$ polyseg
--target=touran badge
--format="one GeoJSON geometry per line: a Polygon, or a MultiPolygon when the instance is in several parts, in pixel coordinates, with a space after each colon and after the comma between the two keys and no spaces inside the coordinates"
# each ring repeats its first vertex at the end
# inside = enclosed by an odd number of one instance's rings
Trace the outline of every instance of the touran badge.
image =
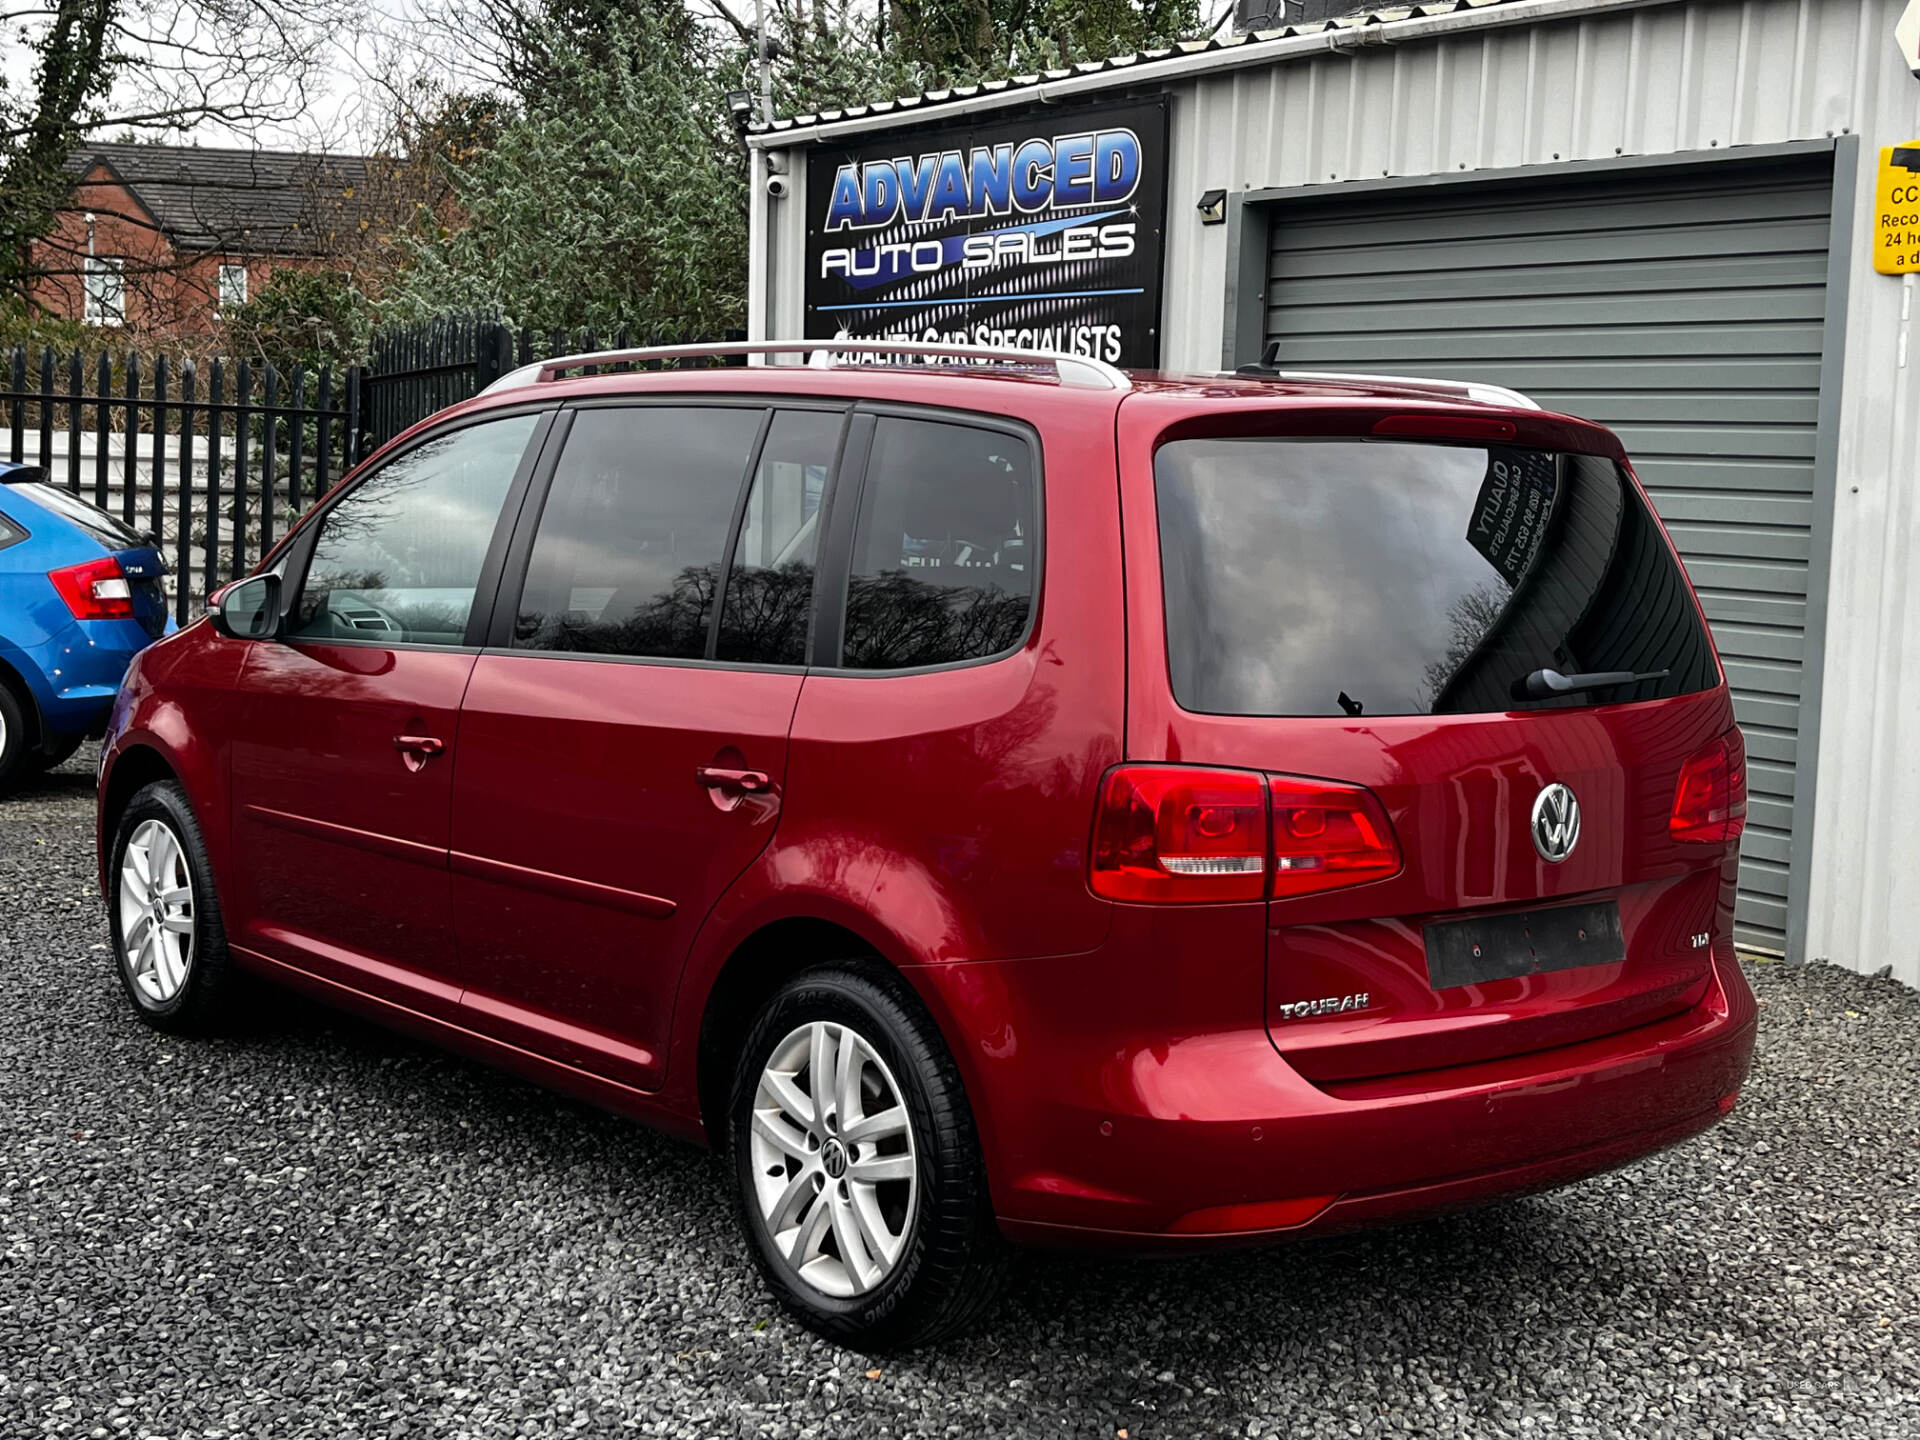
{"type": "Polygon", "coordinates": [[[1581,818],[1579,803],[1573,792],[1564,784],[1556,782],[1540,790],[1532,808],[1531,829],[1534,846],[1543,860],[1555,864],[1565,861],[1573,851],[1579,839],[1581,818]]]}
{"type": "Polygon", "coordinates": [[[1370,1008],[1370,996],[1366,991],[1342,996],[1333,996],[1315,1000],[1287,1003],[1278,1006],[1278,1018],[1287,1020],[1366,1009],[1370,1008]]]}

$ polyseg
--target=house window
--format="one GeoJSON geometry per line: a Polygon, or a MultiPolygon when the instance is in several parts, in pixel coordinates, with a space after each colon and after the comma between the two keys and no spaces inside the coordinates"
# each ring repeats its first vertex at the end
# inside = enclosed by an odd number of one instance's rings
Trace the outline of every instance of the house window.
{"type": "Polygon", "coordinates": [[[125,283],[122,259],[90,256],[85,260],[84,277],[84,319],[86,324],[119,326],[125,322],[125,283]]]}
{"type": "Polygon", "coordinates": [[[247,270],[244,264],[220,264],[218,272],[218,283],[217,300],[219,309],[223,311],[247,303],[247,270]]]}

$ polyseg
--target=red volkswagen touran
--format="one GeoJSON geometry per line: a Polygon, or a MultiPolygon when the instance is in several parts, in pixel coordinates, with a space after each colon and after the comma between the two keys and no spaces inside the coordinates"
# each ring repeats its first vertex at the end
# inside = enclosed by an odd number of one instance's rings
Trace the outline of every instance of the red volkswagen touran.
{"type": "Polygon", "coordinates": [[[1731,943],[1745,751],[1698,603],[1613,434],[1488,388],[1336,376],[1138,377],[1067,358],[967,365],[769,366],[566,376],[577,360],[527,371],[397,438],[327,495],[255,573],[133,664],[108,731],[99,784],[99,854],[121,981],[140,1016],[170,1030],[212,1024],[250,971],[725,1148],[747,1241],[770,1286],[808,1325],[869,1349],[922,1341],[967,1322],[991,1301],[1006,1241],[1176,1251],[1316,1234],[1573,1180],[1694,1135],[1730,1108],[1750,1060],[1756,1011],[1731,943]]]}

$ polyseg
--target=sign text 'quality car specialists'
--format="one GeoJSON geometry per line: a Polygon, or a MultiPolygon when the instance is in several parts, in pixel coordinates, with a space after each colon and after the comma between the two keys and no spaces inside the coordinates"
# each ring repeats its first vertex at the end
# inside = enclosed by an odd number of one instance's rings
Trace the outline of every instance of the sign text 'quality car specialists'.
{"type": "Polygon", "coordinates": [[[975,126],[955,126],[847,149],[821,147],[808,160],[806,336],[898,339],[1067,351],[1118,364],[1149,367],[1157,363],[1166,184],[1166,108],[1162,100],[975,126]]]}

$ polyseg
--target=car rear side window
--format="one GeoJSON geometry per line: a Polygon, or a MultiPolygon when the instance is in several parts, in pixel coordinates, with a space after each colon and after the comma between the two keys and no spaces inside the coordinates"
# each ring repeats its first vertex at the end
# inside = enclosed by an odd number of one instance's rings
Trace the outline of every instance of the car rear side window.
{"type": "Polygon", "coordinates": [[[288,636],[313,640],[348,639],[387,643],[454,646],[462,644],[487,551],[507,493],[539,417],[523,414],[449,430],[411,447],[355,486],[323,514],[298,599],[289,620],[288,636]]]}
{"type": "Polygon", "coordinates": [[[1014,648],[1027,632],[1033,597],[1037,503],[1033,451],[1027,440],[1006,431],[949,422],[883,417],[876,423],[858,520],[847,596],[842,664],[857,669],[917,668],[987,658],[1014,648]]]}
{"type": "Polygon", "coordinates": [[[1207,713],[1311,716],[1481,713],[1662,698],[1709,689],[1718,679],[1712,651],[1676,560],[1635,487],[1609,458],[1526,449],[1376,441],[1212,438],[1173,441],[1159,449],[1155,466],[1169,665],[1176,699],[1186,709],[1207,713]],[[1563,672],[1665,672],[1657,677],[1539,702],[1515,699],[1514,683],[1541,667],[1563,672]]]}
{"type": "Polygon", "coordinates": [[[716,656],[725,662],[804,665],[814,577],[827,479],[834,461],[844,417],[838,412],[783,411],[776,415],[761,454],[741,518],[739,535],[726,579],[716,656]]]}
{"type": "Polygon", "coordinates": [[[540,516],[513,636],[515,648],[618,656],[704,659],[715,595],[736,505],[764,413],[761,409],[714,406],[635,406],[583,409],[575,417],[540,516]]]}

